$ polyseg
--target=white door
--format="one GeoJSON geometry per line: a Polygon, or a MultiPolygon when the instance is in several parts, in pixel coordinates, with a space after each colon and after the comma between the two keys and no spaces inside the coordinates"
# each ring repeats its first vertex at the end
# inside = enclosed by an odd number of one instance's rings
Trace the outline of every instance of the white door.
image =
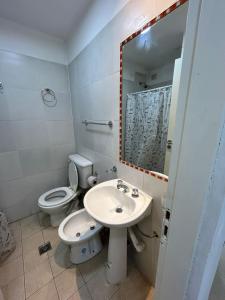
{"type": "Polygon", "coordinates": [[[208,299],[210,288],[221,252],[224,239],[225,219],[225,207],[224,203],[225,195],[224,185],[225,171],[225,155],[221,151],[221,147],[225,147],[225,92],[224,88],[225,76],[225,66],[224,62],[225,44],[224,34],[225,22],[225,0],[216,1],[208,0],[190,0],[187,23],[180,81],[175,132],[169,175],[169,181],[168,194],[165,205],[171,212],[170,220],[167,220],[168,234],[161,239],[159,259],[154,300],[204,300],[208,299]]]}

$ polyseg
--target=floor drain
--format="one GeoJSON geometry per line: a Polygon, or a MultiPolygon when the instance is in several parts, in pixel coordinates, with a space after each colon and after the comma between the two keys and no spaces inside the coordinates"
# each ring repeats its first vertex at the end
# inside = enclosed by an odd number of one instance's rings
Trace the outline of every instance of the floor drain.
{"type": "Polygon", "coordinates": [[[41,255],[48,251],[52,249],[51,243],[49,242],[44,243],[42,246],[41,244],[38,248],[40,256],[41,255]]]}
{"type": "Polygon", "coordinates": [[[80,232],[77,232],[76,235],[76,237],[80,237],[81,233],[80,235],[80,232]]]}
{"type": "Polygon", "coordinates": [[[123,209],[119,207],[118,208],[117,207],[115,211],[117,212],[115,213],[122,213],[123,211],[123,209]]]}

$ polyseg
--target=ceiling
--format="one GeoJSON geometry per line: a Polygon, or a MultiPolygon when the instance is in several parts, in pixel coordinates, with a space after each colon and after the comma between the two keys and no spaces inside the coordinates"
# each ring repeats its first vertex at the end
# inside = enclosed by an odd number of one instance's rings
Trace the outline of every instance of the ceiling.
{"type": "Polygon", "coordinates": [[[86,11],[94,0],[0,0],[0,17],[8,19],[30,28],[62,39],[66,39],[69,35],[75,26],[80,23],[86,11]]]}
{"type": "Polygon", "coordinates": [[[142,66],[148,70],[156,68],[161,66],[172,61],[179,57],[180,58],[184,31],[185,33],[187,10],[187,5],[183,5],[151,27],[149,31],[144,34],[138,36],[126,44],[123,50],[123,57],[126,61],[133,62],[142,66]]]}

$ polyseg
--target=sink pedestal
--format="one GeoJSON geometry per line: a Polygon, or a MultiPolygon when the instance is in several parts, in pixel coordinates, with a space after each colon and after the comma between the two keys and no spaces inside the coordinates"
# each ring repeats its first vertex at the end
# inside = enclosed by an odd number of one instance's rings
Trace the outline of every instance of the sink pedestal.
{"type": "Polygon", "coordinates": [[[106,272],[107,279],[110,284],[116,284],[120,282],[126,278],[127,274],[127,228],[110,228],[109,248],[108,249],[108,260],[106,272]]]}

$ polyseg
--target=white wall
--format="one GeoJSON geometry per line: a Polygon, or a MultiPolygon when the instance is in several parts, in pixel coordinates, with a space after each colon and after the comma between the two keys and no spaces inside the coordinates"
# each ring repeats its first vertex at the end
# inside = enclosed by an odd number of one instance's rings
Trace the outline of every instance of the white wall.
{"type": "Polygon", "coordinates": [[[69,63],[84,49],[103,28],[110,22],[113,18],[130,0],[97,0],[94,1],[84,17],[83,22],[79,24],[79,27],[75,28],[68,42],[68,57],[69,63]]]}
{"type": "Polygon", "coordinates": [[[26,27],[8,20],[0,18],[0,49],[3,50],[11,51],[15,53],[22,54],[41,59],[63,64],[67,64],[67,56],[66,49],[64,41],[61,40],[40,32],[32,30],[26,27]]]}
{"type": "MultiPolygon", "coordinates": [[[[78,152],[93,161],[94,165],[94,169],[98,172],[100,181],[110,179],[114,175],[109,171],[115,163],[118,168],[118,176],[127,181],[144,190],[154,197],[153,209],[151,216],[140,225],[143,230],[150,234],[155,230],[160,234],[162,217],[161,198],[165,194],[167,187],[167,182],[162,181],[126,166],[122,165],[119,161],[119,138],[118,134],[119,120],[119,66],[120,43],[124,39],[138,28],[143,19],[150,20],[172,4],[174,1],[153,0],[147,1],[133,0],[128,3],[112,20],[79,54],[69,65],[70,82],[76,142],[78,152]],[[83,119],[104,120],[112,120],[114,125],[112,130],[106,127],[92,126],[86,127],[80,123],[83,119]]],[[[147,246],[143,253],[137,255],[136,260],[139,267],[151,283],[154,284],[155,278],[159,245],[159,239],[148,240],[144,238],[147,246]]]]}
{"type": "Polygon", "coordinates": [[[74,153],[74,141],[73,126],[70,95],[68,89],[69,88],[67,66],[60,64],[50,62],[11,52],[0,50],[0,80],[3,84],[4,89],[0,94],[0,207],[6,214],[10,222],[30,215],[38,211],[37,201],[39,196],[44,192],[54,187],[63,186],[67,184],[67,158],[69,154],[74,153]],[[44,105],[41,96],[41,89],[48,87],[55,91],[57,99],[57,105],[51,108],[44,105]]]}
{"type": "Polygon", "coordinates": [[[135,80],[135,73],[137,73],[137,72],[147,76],[148,71],[142,66],[141,65],[128,60],[124,60],[126,61],[123,61],[123,80],[129,80],[134,82],[135,80]]]}
{"type": "Polygon", "coordinates": [[[151,86],[161,86],[159,85],[165,82],[171,81],[172,83],[174,68],[174,61],[169,63],[168,63],[160,67],[149,71],[148,76],[147,84],[151,86]],[[157,74],[157,78],[153,80],[152,81],[151,77],[153,74],[157,74]]]}

